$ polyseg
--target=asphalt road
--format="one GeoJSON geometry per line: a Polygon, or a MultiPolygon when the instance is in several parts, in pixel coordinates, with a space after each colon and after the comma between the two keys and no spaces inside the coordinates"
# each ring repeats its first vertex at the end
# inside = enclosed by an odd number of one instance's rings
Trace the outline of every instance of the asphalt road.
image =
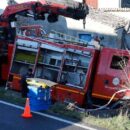
{"type": "Polygon", "coordinates": [[[29,119],[25,119],[21,117],[21,115],[23,112],[23,110],[18,109],[14,107],[10,106],[0,103],[0,130],[86,130],[86,129],[73,125],[63,122],[53,119],[38,115],[33,113],[33,117],[29,119]]]}

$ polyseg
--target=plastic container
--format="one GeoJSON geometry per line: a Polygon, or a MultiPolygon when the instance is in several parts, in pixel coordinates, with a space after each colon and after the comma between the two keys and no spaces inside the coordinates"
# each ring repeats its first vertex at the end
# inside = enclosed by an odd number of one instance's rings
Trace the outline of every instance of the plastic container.
{"type": "Polygon", "coordinates": [[[30,106],[31,110],[35,111],[46,110],[50,107],[51,103],[50,90],[50,88],[46,86],[47,87],[42,88],[44,87],[40,87],[33,85],[28,85],[29,91],[28,96],[30,100],[30,106]]]}

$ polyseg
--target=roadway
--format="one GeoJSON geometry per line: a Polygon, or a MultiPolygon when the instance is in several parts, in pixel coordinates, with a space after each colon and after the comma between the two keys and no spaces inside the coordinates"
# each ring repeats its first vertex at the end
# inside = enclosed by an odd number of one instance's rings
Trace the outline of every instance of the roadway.
{"type": "Polygon", "coordinates": [[[82,125],[78,123],[69,122],[69,121],[62,119],[49,115],[45,114],[33,113],[33,117],[29,119],[22,118],[21,115],[23,112],[22,107],[16,106],[14,104],[14,106],[2,101],[0,101],[0,130],[97,130],[95,129],[90,127],[84,126],[82,128],[82,125]]]}

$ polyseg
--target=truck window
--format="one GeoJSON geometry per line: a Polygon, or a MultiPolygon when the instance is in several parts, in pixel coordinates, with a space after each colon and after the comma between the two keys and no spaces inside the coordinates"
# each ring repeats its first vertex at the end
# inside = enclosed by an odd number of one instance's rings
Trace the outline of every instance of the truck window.
{"type": "Polygon", "coordinates": [[[111,63],[110,68],[115,69],[122,70],[127,66],[129,58],[126,56],[113,56],[112,59],[111,63]]]}

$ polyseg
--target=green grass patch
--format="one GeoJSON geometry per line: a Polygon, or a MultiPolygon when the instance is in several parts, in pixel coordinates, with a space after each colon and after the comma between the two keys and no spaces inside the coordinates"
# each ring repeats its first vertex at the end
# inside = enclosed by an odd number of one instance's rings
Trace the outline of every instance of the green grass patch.
{"type": "Polygon", "coordinates": [[[82,120],[84,116],[84,114],[76,111],[74,110],[68,110],[66,105],[62,103],[54,103],[56,104],[52,105],[48,111],[48,112],[55,113],[59,115],[60,115],[73,118],[78,120],[82,120]]]}
{"type": "Polygon", "coordinates": [[[10,90],[5,90],[4,88],[0,88],[0,100],[9,101],[7,102],[13,103],[17,105],[22,105],[22,107],[25,103],[26,99],[22,98],[21,99],[21,94],[17,92],[10,90]]]}
{"type": "Polygon", "coordinates": [[[105,118],[96,117],[92,116],[84,117],[82,121],[85,123],[93,124],[93,125],[108,129],[109,130],[130,130],[130,121],[127,114],[123,114],[121,113],[118,115],[113,117],[105,118]]]}
{"type": "Polygon", "coordinates": [[[130,130],[130,120],[128,116],[128,113],[124,113],[124,115],[121,111],[118,115],[112,117],[108,117],[108,115],[104,116],[105,117],[100,117],[100,115],[98,116],[92,116],[90,113],[89,115],[85,113],[77,111],[78,110],[68,110],[66,105],[61,103],[57,103],[55,104],[51,107],[49,111],[56,113],[59,115],[70,117],[78,120],[81,122],[95,126],[101,127],[109,130],[130,130]]]}

